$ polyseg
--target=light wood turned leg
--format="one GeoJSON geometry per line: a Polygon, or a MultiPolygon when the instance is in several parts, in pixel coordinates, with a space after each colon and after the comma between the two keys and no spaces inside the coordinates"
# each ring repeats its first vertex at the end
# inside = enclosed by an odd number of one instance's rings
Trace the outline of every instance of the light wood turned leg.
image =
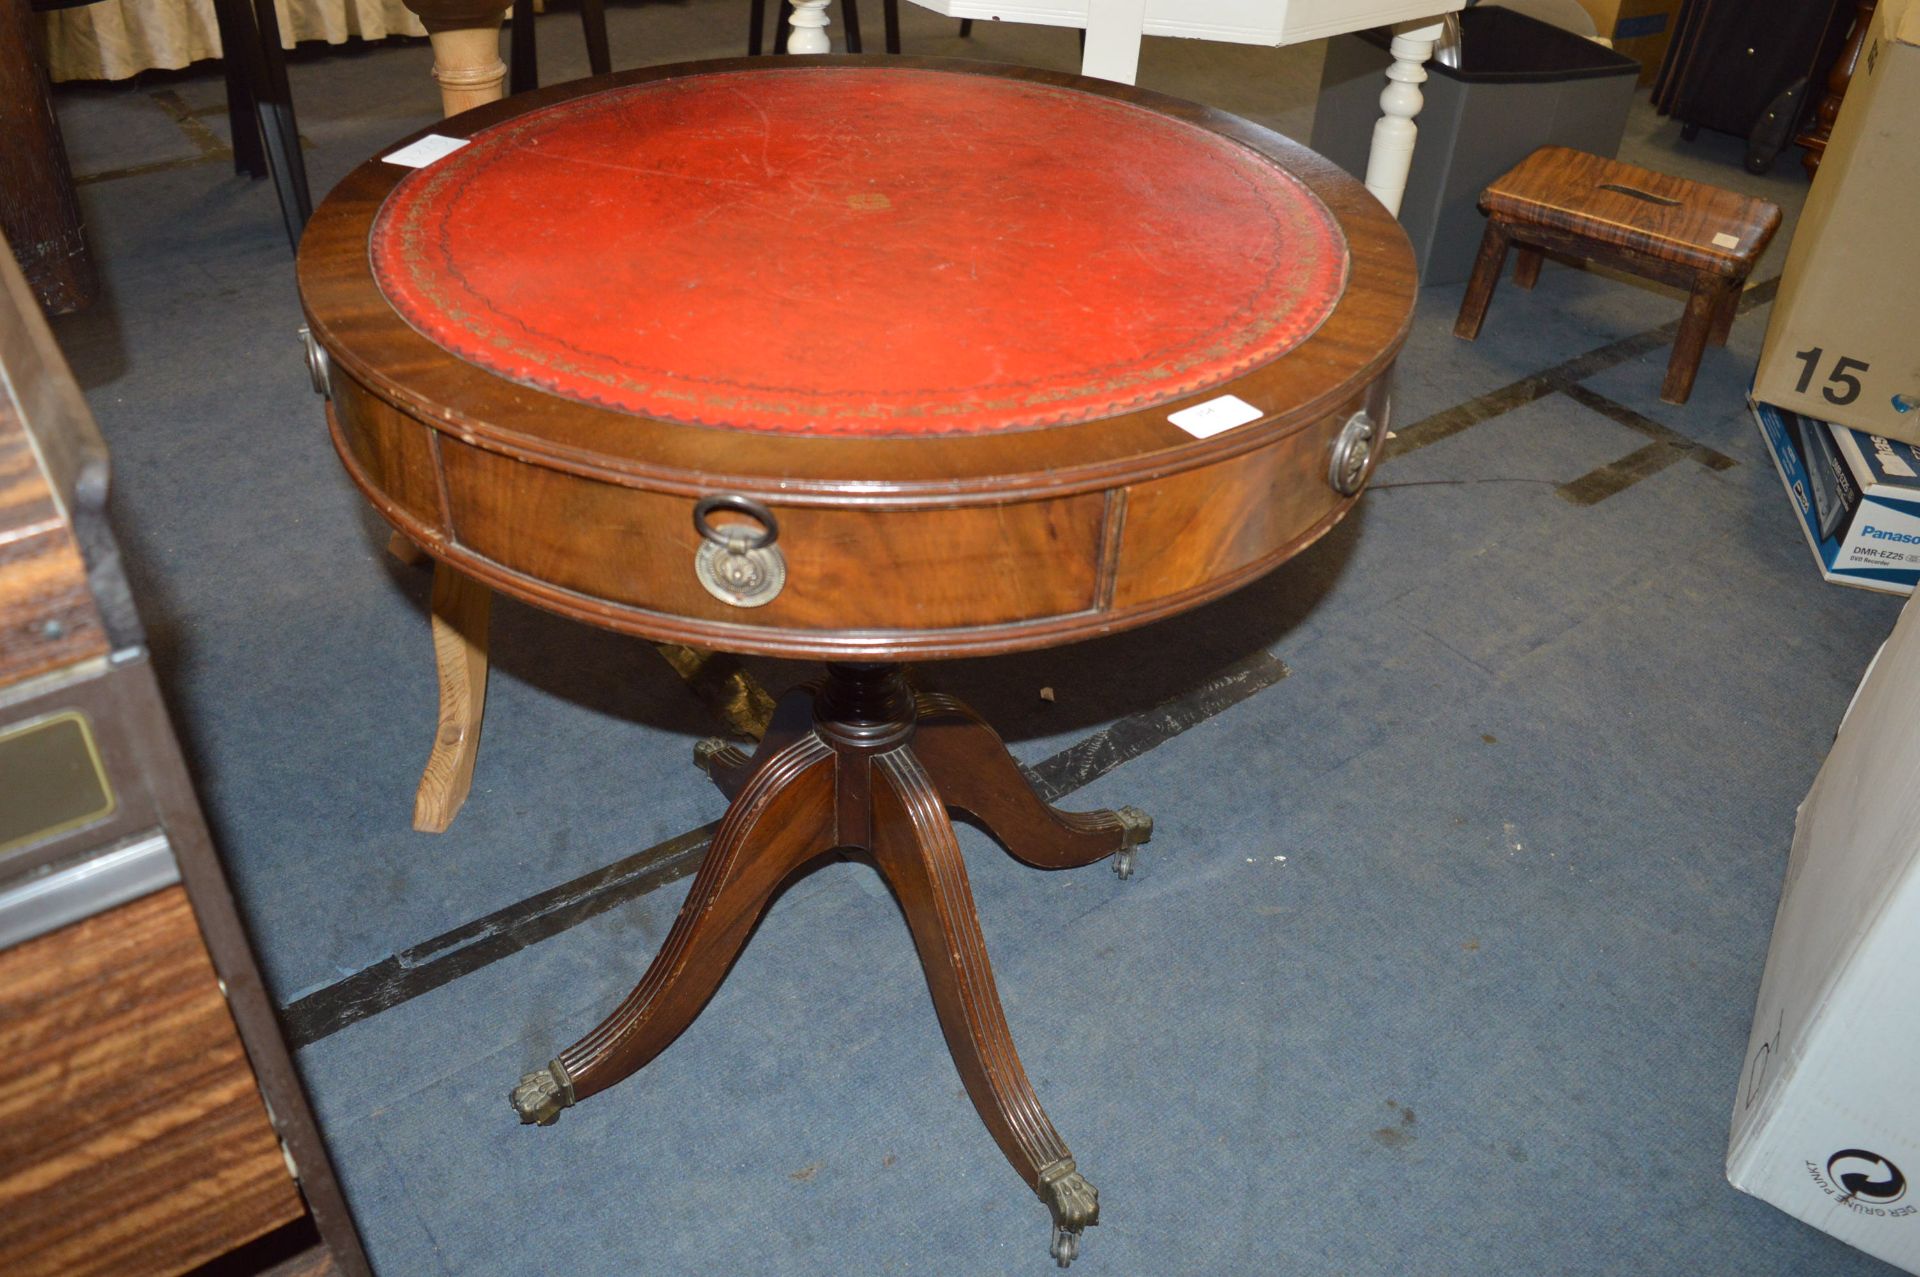
{"type": "Polygon", "coordinates": [[[913,748],[947,806],[971,814],[1015,857],[1035,867],[1051,869],[1078,868],[1113,856],[1117,875],[1124,879],[1132,877],[1135,848],[1151,839],[1153,820],[1135,807],[1072,813],[1053,808],[1036,794],[996,731],[966,705],[946,695],[920,695],[913,748]]]}
{"type": "Polygon", "coordinates": [[[1515,286],[1524,290],[1532,290],[1538,281],[1543,262],[1544,255],[1542,250],[1521,245],[1517,246],[1514,279],[1515,286]]]}
{"type": "Polygon", "coordinates": [[[1720,277],[1704,276],[1695,281],[1676,338],[1660,394],[1662,401],[1677,405],[1685,404],[1690,397],[1704,351],[1730,288],[1730,282],[1720,277]]]}
{"type": "Polygon", "coordinates": [[[1379,99],[1382,113],[1373,130],[1364,185],[1394,216],[1398,215],[1408,178],[1417,136],[1415,121],[1425,102],[1419,86],[1429,77],[1424,67],[1443,31],[1443,23],[1424,20],[1395,25],[1390,49],[1393,60],[1386,72],[1388,82],[1379,99]]]}
{"type": "Polygon", "coordinates": [[[488,627],[492,591],[444,564],[436,564],[431,605],[432,632],[439,680],[439,713],[435,740],[416,794],[413,828],[425,832],[444,833],[468,796],[478,750],[485,701],[488,667],[488,627]]]}
{"type": "Polygon", "coordinates": [[[418,544],[404,534],[396,530],[391,534],[386,548],[389,554],[405,566],[413,567],[427,563],[430,557],[418,544]]]}
{"type": "Polygon", "coordinates": [[[430,37],[434,55],[433,75],[440,88],[444,114],[450,116],[503,98],[507,67],[500,57],[499,44],[501,16],[496,14],[491,26],[432,31],[430,37]]]}
{"type": "Polygon", "coordinates": [[[1453,331],[1456,337],[1469,341],[1477,339],[1498,283],[1510,243],[1510,234],[1498,221],[1489,220],[1476,259],[1453,331]]]}

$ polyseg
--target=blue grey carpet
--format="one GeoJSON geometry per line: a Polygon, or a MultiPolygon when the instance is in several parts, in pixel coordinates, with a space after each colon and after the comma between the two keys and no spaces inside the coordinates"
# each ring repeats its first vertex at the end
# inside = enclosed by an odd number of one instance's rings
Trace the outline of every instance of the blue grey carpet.
{"type": "MultiPolygon", "coordinates": [[[[928,668],[927,677],[976,703],[1033,765],[1119,723],[1154,746],[1097,776],[1064,805],[1142,805],[1158,820],[1138,878],[1029,871],[969,829],[962,835],[1009,1018],[1041,1097],[1103,1199],[1077,1270],[1091,1274],[1868,1273],[1892,1271],[1728,1188],[1721,1176],[1726,1127],[1795,811],[1896,602],[1820,584],[1741,403],[1767,314],[1752,308],[1681,409],[1657,402],[1665,346],[1575,366],[1574,391],[1529,379],[1677,318],[1671,293],[1553,265],[1532,294],[1504,288],[1477,344],[1450,336],[1458,289],[1428,289],[1399,375],[1396,454],[1353,519],[1299,560],[1232,598],[1138,633],[1058,651],[928,668]],[[1584,505],[1566,488],[1654,442],[1665,465],[1584,505]],[[1235,689],[1182,716],[1209,679],[1235,689]]],[[[83,187],[108,296],[57,327],[115,451],[117,515],[155,644],[227,859],[281,1004],[312,1007],[382,962],[413,994],[305,1034],[298,1058],[375,1261],[389,1277],[1047,1272],[1045,1212],[1005,1166],[959,1089],[899,913],[864,864],[835,862],[790,885],[701,1019],[646,1072],[536,1130],[514,1121],[507,1086],[593,1025],[635,981],[675,915],[684,880],[479,956],[472,923],[715,819],[723,805],[688,766],[709,714],[647,648],[504,602],[496,610],[492,691],[473,798],[445,836],[412,833],[409,803],[434,716],[423,573],[399,567],[330,453],[294,335],[299,310],[271,193],[205,156],[172,118],[220,100],[212,76],[62,94],[76,166],[93,175],[174,158],[181,163],[83,187]]],[[[293,79],[317,190],[436,110],[423,49],[414,44],[297,62],[293,79]]],[[[1143,82],[1307,134],[1319,54],[1153,41],[1143,82]]],[[[613,12],[618,65],[732,53],[745,6],[690,0],[613,12]]],[[[1730,139],[1686,145],[1640,101],[1627,156],[1799,205],[1798,171],[1751,179],[1730,139]]],[[[968,45],[945,22],[907,5],[910,48],[1070,66],[1072,34],[983,24],[968,45]]],[[[571,13],[541,20],[549,80],[582,61],[571,13]]],[[[805,671],[755,662],[770,684],[805,671]]]]}

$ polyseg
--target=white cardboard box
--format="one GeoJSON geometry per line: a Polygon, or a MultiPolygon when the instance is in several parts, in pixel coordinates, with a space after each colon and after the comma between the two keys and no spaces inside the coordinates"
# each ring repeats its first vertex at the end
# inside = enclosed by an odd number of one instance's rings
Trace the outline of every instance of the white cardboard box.
{"type": "Polygon", "coordinates": [[[1920,446],[1893,441],[1751,400],[1750,408],[1825,580],[1893,593],[1912,594],[1920,580],[1920,446]]]}
{"type": "Polygon", "coordinates": [[[1735,1103],[1726,1173],[1731,1184],[1873,1255],[1920,1273],[1920,671],[1920,605],[1911,602],[1856,693],[1831,752],[1799,811],[1784,889],[1764,970],[1755,1023],[1735,1103]]]}

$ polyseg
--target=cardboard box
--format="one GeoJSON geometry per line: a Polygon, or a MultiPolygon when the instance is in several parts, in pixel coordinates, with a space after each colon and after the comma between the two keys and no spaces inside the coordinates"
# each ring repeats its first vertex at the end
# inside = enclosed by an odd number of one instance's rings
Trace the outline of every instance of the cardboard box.
{"type": "Polygon", "coordinates": [[[1905,442],[1920,442],[1920,248],[1914,236],[1915,197],[1920,187],[1920,0],[1882,0],[1872,16],[1872,26],[1794,235],[1767,331],[1754,393],[1763,402],[1905,442]]]}
{"type": "Polygon", "coordinates": [[[1593,19],[1598,34],[1609,41],[1616,50],[1642,64],[1638,83],[1646,84],[1655,77],[1673,34],[1680,0],[1578,0],[1593,19]]]}
{"type": "Polygon", "coordinates": [[[1920,449],[1757,402],[1749,405],[1825,580],[1898,594],[1912,594],[1920,577],[1920,449]]]}
{"type": "Polygon", "coordinates": [[[1887,644],[1867,672],[1827,759],[1798,814],[1783,893],[1764,970],[1754,1027],[1735,1102],[1726,1176],[1733,1185],[1873,1255],[1920,1273],[1920,979],[1920,783],[1920,603],[1909,603],[1887,644]]]}

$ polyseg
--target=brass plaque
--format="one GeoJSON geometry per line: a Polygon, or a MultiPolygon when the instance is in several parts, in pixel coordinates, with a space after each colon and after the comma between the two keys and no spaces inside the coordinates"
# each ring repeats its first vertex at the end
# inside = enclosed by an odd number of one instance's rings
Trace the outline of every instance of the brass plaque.
{"type": "Polygon", "coordinates": [[[116,805],[87,718],[79,711],[69,711],[0,730],[0,854],[91,824],[112,814],[116,805]]]}

